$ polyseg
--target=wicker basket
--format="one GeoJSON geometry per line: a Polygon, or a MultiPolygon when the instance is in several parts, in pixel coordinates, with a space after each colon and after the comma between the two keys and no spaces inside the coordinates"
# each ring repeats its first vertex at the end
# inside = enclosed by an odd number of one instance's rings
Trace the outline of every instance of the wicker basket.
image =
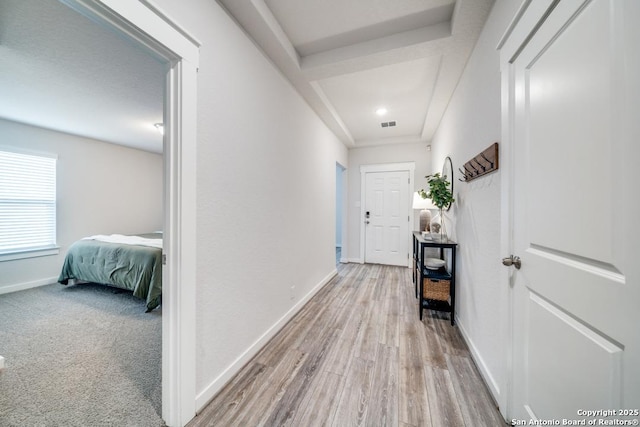
{"type": "Polygon", "coordinates": [[[428,299],[443,301],[448,301],[450,294],[450,280],[442,280],[436,279],[424,278],[423,285],[423,298],[428,299]]]}

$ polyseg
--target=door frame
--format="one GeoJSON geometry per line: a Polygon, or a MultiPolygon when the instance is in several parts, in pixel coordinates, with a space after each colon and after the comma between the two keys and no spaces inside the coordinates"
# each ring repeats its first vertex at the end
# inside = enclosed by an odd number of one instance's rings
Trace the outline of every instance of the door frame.
{"type": "MultiPolygon", "coordinates": [[[[365,264],[365,234],[366,232],[364,219],[366,206],[366,174],[374,172],[390,172],[405,171],[409,173],[409,181],[408,186],[409,196],[409,200],[412,200],[415,177],[415,162],[404,162],[400,163],[372,164],[360,166],[361,181],[360,208],[360,250],[358,263],[365,264]]],[[[413,226],[414,220],[414,214],[412,209],[407,206],[409,218],[409,227],[410,231],[413,226]]],[[[408,250],[410,247],[410,232],[407,236],[408,250]]],[[[407,267],[411,268],[410,257],[407,260],[407,267]]]]}
{"type": "Polygon", "coordinates": [[[164,140],[164,242],[163,257],[167,258],[163,270],[162,365],[162,417],[168,426],[183,426],[195,416],[196,373],[195,368],[195,347],[196,219],[197,77],[200,43],[148,0],[133,2],[129,0],[58,0],[99,24],[139,44],[160,60],[169,64],[165,89],[164,112],[165,135],[164,140]]]}
{"type": "Polygon", "coordinates": [[[341,220],[340,224],[336,224],[337,229],[339,227],[341,231],[341,257],[339,261],[341,263],[345,263],[349,261],[346,255],[348,252],[348,239],[347,241],[348,232],[347,228],[348,220],[348,168],[336,161],[336,166],[341,168],[341,195],[341,204],[342,208],[340,214],[341,220]]]}

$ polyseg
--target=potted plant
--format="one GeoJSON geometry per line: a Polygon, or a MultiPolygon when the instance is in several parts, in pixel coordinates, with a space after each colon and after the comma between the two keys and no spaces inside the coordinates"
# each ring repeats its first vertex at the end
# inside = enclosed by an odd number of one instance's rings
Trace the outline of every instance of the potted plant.
{"type": "Polygon", "coordinates": [[[447,239],[443,213],[443,208],[449,207],[455,200],[451,191],[449,188],[450,183],[446,178],[441,176],[439,172],[431,175],[426,176],[429,187],[428,191],[422,189],[418,191],[421,197],[431,199],[433,204],[439,209],[439,217],[433,218],[431,222],[431,232],[436,233],[440,232],[441,241],[447,239]]]}

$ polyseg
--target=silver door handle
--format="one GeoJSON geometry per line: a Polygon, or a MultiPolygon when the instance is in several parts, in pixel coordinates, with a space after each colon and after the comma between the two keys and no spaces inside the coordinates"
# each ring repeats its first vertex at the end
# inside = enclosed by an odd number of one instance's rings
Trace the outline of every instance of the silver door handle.
{"type": "Polygon", "coordinates": [[[502,264],[506,266],[509,266],[513,265],[516,269],[520,269],[521,267],[521,261],[520,257],[512,255],[509,256],[502,259],[502,264]]]}

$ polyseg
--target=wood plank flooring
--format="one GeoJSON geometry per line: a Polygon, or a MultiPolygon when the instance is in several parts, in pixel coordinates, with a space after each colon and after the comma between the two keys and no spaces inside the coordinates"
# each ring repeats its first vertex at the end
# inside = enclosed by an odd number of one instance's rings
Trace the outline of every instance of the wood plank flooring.
{"type": "Polygon", "coordinates": [[[469,354],[468,350],[457,328],[449,325],[448,314],[426,311],[422,323],[418,318],[418,311],[410,269],[390,266],[347,264],[338,266],[338,275],[317,294],[230,382],[187,427],[222,426],[327,426],[477,427],[505,425],[469,354]]]}

